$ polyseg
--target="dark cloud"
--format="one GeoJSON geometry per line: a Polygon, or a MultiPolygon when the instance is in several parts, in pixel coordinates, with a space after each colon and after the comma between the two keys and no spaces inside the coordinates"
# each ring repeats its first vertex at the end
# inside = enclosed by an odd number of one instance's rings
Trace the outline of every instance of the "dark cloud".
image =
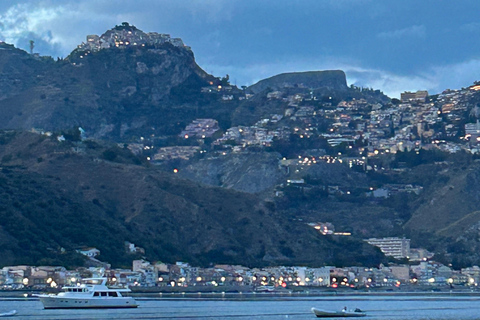
{"type": "Polygon", "coordinates": [[[474,31],[478,23],[477,13],[480,6],[478,1],[464,0],[439,4],[432,0],[421,1],[407,0],[401,2],[369,0],[306,0],[302,1],[270,0],[261,1],[249,0],[141,0],[133,1],[87,0],[79,1],[67,0],[17,1],[1,0],[0,5],[0,37],[26,49],[29,38],[34,39],[41,55],[65,56],[90,34],[100,34],[125,20],[145,31],[155,31],[182,38],[193,50],[200,66],[217,75],[229,74],[239,85],[250,84],[259,79],[283,72],[330,68],[350,70],[349,81],[372,87],[378,85],[389,94],[398,94],[403,84],[409,84],[407,90],[423,89],[444,90],[438,86],[446,84],[452,88],[469,85],[473,74],[462,66],[478,66],[469,62],[478,60],[480,49],[479,33],[474,31]],[[446,66],[459,73],[448,81],[446,66]],[[461,83],[464,72],[466,83],[461,83]],[[447,77],[435,79],[431,77],[447,77]]]}

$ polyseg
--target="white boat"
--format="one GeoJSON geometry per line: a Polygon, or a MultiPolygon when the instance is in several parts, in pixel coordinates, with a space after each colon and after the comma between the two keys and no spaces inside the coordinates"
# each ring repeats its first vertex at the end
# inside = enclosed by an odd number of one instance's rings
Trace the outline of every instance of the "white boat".
{"type": "Polygon", "coordinates": [[[347,310],[337,311],[331,311],[314,308],[310,310],[317,316],[315,317],[323,318],[344,317],[365,317],[367,313],[360,311],[347,310]]]}
{"type": "Polygon", "coordinates": [[[89,278],[83,280],[81,285],[77,286],[71,286],[63,287],[64,291],[55,295],[49,294],[42,294],[36,295],[44,305],[44,309],[62,309],[107,308],[135,308],[138,306],[134,298],[122,296],[122,292],[130,292],[130,289],[120,288],[111,288],[106,286],[107,278],[89,278]]]}
{"type": "Polygon", "coordinates": [[[12,311],[1,313],[0,312],[0,317],[8,317],[16,315],[17,311],[15,310],[10,310],[12,311]]]}

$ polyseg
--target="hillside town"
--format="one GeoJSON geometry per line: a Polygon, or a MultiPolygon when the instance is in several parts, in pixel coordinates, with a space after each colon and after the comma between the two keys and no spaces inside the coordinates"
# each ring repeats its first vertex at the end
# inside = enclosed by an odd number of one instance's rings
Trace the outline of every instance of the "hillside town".
{"type": "MultiPolygon", "coordinates": [[[[480,126],[477,122],[465,123],[465,113],[472,109],[471,116],[476,117],[480,115],[478,107],[472,105],[471,100],[475,98],[480,85],[475,85],[459,90],[447,90],[437,96],[428,96],[427,91],[406,92],[401,95],[401,99],[395,104],[370,103],[363,99],[347,101],[343,100],[334,105],[330,102],[319,103],[317,97],[304,94],[284,97],[281,92],[268,93],[268,99],[275,99],[287,104],[284,114],[273,114],[262,119],[252,126],[238,126],[229,128],[223,135],[215,140],[214,144],[235,152],[240,152],[251,146],[269,147],[275,139],[287,139],[293,134],[302,139],[325,139],[332,148],[343,145],[350,149],[347,153],[330,155],[340,162],[345,159],[350,163],[366,163],[365,159],[374,159],[383,154],[423,149],[428,150],[436,149],[452,153],[463,150],[472,153],[478,153],[477,139],[480,135],[480,126]],[[317,125],[320,120],[326,120],[330,125],[324,131],[317,125]]],[[[197,119],[186,127],[180,135],[186,139],[198,139],[201,145],[203,139],[210,137],[220,129],[215,119],[197,119]]],[[[366,164],[365,170],[378,170],[385,169],[366,164]]],[[[322,155],[326,155],[325,149],[322,155]]],[[[302,157],[310,155],[298,155],[302,157]]]]}

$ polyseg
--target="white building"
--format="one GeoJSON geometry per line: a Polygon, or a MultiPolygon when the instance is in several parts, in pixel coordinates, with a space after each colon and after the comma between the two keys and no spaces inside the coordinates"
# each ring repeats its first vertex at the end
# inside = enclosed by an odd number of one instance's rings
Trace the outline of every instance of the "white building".
{"type": "Polygon", "coordinates": [[[387,238],[372,238],[365,240],[368,243],[375,246],[380,248],[383,253],[387,256],[392,256],[397,259],[404,258],[408,258],[410,254],[410,239],[393,237],[387,238]]]}

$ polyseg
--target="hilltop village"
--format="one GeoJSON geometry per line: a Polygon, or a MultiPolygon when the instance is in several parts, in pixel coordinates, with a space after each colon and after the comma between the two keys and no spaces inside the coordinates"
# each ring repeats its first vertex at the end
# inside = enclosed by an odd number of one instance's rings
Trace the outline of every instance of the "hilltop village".
{"type": "Polygon", "coordinates": [[[86,41],[76,47],[78,51],[91,52],[96,52],[100,50],[116,47],[117,48],[125,48],[129,46],[162,45],[160,44],[171,43],[173,46],[185,48],[191,50],[190,48],[184,45],[182,39],[178,38],[171,38],[169,34],[161,34],[154,32],[146,33],[130,25],[126,22],[125,22],[113,29],[109,30],[100,36],[96,35],[89,35],[86,37],[86,41]]]}

